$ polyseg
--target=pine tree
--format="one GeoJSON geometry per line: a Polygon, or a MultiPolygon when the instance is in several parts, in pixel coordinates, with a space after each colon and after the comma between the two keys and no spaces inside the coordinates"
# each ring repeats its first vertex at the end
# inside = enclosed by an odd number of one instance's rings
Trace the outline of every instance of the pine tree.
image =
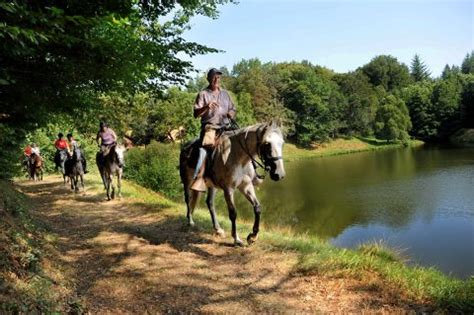
{"type": "Polygon", "coordinates": [[[431,74],[426,65],[421,61],[420,57],[416,54],[415,55],[411,64],[410,73],[414,81],[418,82],[426,80],[428,80],[431,74]]]}
{"type": "Polygon", "coordinates": [[[461,68],[462,73],[469,74],[474,74],[474,52],[473,50],[470,54],[468,53],[464,59],[462,63],[461,68]]]}

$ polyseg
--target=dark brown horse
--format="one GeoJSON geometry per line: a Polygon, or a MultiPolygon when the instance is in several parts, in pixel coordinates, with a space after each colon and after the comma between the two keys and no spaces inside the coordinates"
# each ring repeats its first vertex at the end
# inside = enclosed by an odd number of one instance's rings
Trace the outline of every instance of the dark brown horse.
{"type": "Polygon", "coordinates": [[[38,180],[43,180],[43,159],[38,155],[34,153],[33,152],[29,158],[28,163],[28,164],[30,179],[35,181],[38,180]]]}

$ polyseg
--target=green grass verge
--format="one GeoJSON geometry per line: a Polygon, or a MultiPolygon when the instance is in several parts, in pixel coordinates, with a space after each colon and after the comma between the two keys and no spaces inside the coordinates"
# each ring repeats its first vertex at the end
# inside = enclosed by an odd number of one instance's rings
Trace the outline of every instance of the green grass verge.
{"type": "MultiPolygon", "coordinates": [[[[461,280],[450,277],[433,268],[407,266],[402,255],[395,250],[388,247],[381,243],[365,244],[354,250],[337,248],[323,240],[313,236],[298,235],[288,230],[263,226],[257,246],[261,246],[269,250],[280,252],[292,251],[298,255],[298,262],[295,268],[295,272],[312,274],[320,274],[330,276],[354,278],[360,278],[366,273],[376,274],[385,283],[400,290],[409,298],[426,303],[434,309],[449,312],[474,312],[474,278],[466,280],[461,280]]],[[[185,221],[185,203],[176,203],[159,194],[135,184],[126,181],[124,187],[124,195],[130,198],[138,199],[145,204],[149,204],[151,209],[155,208],[159,211],[165,211],[167,215],[182,217],[183,225],[185,221]]],[[[212,226],[207,209],[197,209],[194,218],[198,226],[212,233],[212,226]]],[[[239,219],[238,228],[242,238],[246,236],[252,229],[252,222],[243,222],[239,219]]],[[[227,232],[230,228],[229,220],[226,215],[219,215],[219,220],[227,232]]]]}
{"type": "MultiPolygon", "coordinates": [[[[291,143],[286,143],[284,147],[284,161],[289,162],[311,158],[339,155],[367,151],[398,148],[404,147],[404,145],[400,143],[388,143],[385,141],[372,138],[366,138],[358,137],[360,138],[342,139],[336,139],[326,143],[324,143],[312,148],[303,148],[291,143]]],[[[424,144],[421,140],[410,140],[408,146],[413,147],[420,146],[424,144]]]]}
{"type": "Polygon", "coordinates": [[[75,310],[66,300],[65,296],[67,291],[58,279],[62,277],[51,262],[45,263],[49,256],[54,254],[54,250],[48,244],[54,239],[28,215],[29,202],[27,197],[16,191],[10,182],[0,180],[0,313],[48,313],[60,310],[75,310]]]}

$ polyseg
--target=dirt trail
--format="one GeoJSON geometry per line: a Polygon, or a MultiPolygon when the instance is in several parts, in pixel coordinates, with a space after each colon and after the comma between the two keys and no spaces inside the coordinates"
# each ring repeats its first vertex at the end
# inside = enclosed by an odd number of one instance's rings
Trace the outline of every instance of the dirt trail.
{"type": "Polygon", "coordinates": [[[297,259],[297,254],[268,251],[257,245],[249,248],[235,248],[231,246],[231,237],[221,239],[213,236],[211,231],[190,231],[185,227],[184,211],[178,216],[166,214],[156,209],[152,211],[145,204],[129,199],[107,202],[101,195],[91,193],[74,195],[57,177],[47,177],[42,183],[22,182],[17,186],[32,198],[35,207],[32,211],[33,215],[45,223],[57,237],[56,246],[60,254],[58,258],[68,277],[73,290],[80,298],[86,310],[91,312],[134,313],[196,312],[213,313],[287,313],[410,312],[411,306],[376,280],[369,286],[357,280],[331,278],[320,276],[301,276],[293,272],[297,259]]]}

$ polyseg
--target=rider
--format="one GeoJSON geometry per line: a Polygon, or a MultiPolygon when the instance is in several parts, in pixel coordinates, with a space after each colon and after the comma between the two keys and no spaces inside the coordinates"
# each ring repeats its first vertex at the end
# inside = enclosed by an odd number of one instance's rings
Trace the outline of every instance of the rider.
{"type": "Polygon", "coordinates": [[[64,135],[62,133],[58,133],[58,138],[55,142],[54,145],[57,150],[55,154],[55,156],[54,160],[56,165],[56,169],[61,167],[61,161],[60,152],[64,151],[67,152],[69,147],[65,139],[63,139],[64,135]]]}
{"type": "Polygon", "coordinates": [[[116,145],[117,137],[115,133],[112,129],[108,127],[107,123],[103,122],[100,122],[100,128],[97,134],[96,141],[97,143],[100,147],[100,156],[102,162],[103,158],[109,153],[111,147],[115,145],[116,145]],[[99,138],[101,141],[100,145],[99,143],[99,138]]]}
{"type": "Polygon", "coordinates": [[[72,134],[73,133],[68,133],[66,137],[67,137],[68,141],[68,148],[70,153],[74,152],[74,150],[79,149],[81,153],[81,162],[83,167],[83,171],[85,174],[88,173],[86,159],[83,151],[80,147],[79,143],[75,140],[72,134]]]}
{"type": "Polygon", "coordinates": [[[32,149],[31,145],[28,144],[25,148],[23,152],[22,163],[26,171],[28,171],[29,164],[29,160],[32,153],[32,149]]]}
{"type": "Polygon", "coordinates": [[[211,151],[215,147],[216,132],[226,127],[235,116],[236,112],[235,106],[226,90],[220,88],[220,81],[222,72],[217,69],[213,68],[208,71],[207,75],[208,87],[200,92],[197,96],[194,106],[194,118],[201,117],[201,129],[200,138],[201,146],[199,150],[199,158],[195,170],[193,178],[193,182],[191,189],[198,191],[206,191],[206,186],[203,176],[205,167],[205,162],[207,151],[211,151]]]}
{"type": "Polygon", "coordinates": [[[36,154],[34,155],[40,156],[40,148],[34,143],[32,143],[31,148],[31,155],[36,154]]]}

